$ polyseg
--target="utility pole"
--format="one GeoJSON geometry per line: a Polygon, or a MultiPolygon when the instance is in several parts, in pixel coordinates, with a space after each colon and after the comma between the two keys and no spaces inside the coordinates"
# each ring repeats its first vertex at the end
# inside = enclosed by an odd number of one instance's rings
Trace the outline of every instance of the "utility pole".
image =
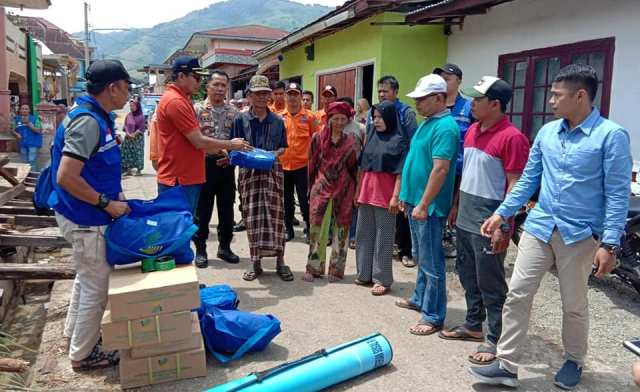
{"type": "Polygon", "coordinates": [[[84,29],[85,35],[84,50],[85,66],[84,70],[85,74],[89,66],[90,62],[89,38],[89,29],[88,14],[89,4],[86,2],[84,2],[84,29]]]}

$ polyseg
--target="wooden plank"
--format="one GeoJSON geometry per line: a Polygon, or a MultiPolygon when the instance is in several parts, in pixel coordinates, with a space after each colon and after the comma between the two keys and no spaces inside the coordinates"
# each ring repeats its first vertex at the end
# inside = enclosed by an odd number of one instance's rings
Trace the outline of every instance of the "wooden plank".
{"type": "Polygon", "coordinates": [[[24,207],[28,207],[33,206],[33,201],[29,200],[22,200],[16,199],[14,198],[6,203],[5,206],[24,207]]]}
{"type": "Polygon", "coordinates": [[[57,227],[57,222],[55,216],[50,216],[28,215],[14,215],[14,224],[20,226],[27,226],[40,228],[49,227],[57,227]]]}
{"type": "Polygon", "coordinates": [[[54,216],[44,215],[14,215],[0,214],[0,223],[7,223],[13,225],[24,226],[28,226],[38,228],[57,227],[57,222],[54,216]]]}
{"type": "Polygon", "coordinates": [[[61,247],[70,248],[71,244],[64,239],[63,237],[59,236],[33,235],[19,234],[0,234],[0,246],[14,246],[37,247],[61,247]]]}
{"type": "Polygon", "coordinates": [[[36,215],[35,209],[32,207],[26,207],[4,206],[0,206],[0,214],[19,215],[17,214],[24,215],[36,215]]]}
{"type": "Polygon", "coordinates": [[[19,184],[19,181],[14,177],[16,176],[12,175],[10,171],[3,167],[0,167],[0,176],[7,180],[10,184],[15,186],[15,185],[19,184]]]}
{"type": "Polygon", "coordinates": [[[18,195],[25,191],[25,187],[24,184],[18,184],[12,188],[0,193],[0,206],[4,205],[4,204],[18,195]]]}
{"type": "Polygon", "coordinates": [[[0,274],[4,279],[19,280],[41,279],[58,280],[73,279],[75,276],[75,269],[69,264],[56,263],[44,264],[9,263],[0,263],[0,274]]]}

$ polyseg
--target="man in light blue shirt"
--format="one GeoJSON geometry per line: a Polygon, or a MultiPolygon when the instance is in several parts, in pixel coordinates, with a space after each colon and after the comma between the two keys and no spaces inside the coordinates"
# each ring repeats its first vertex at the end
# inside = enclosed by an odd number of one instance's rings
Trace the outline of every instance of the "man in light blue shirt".
{"type": "Polygon", "coordinates": [[[564,389],[573,389],[580,381],[588,343],[588,319],[587,284],[592,268],[596,270],[596,277],[602,277],[613,269],[624,230],[629,201],[632,166],[629,135],[622,127],[602,117],[597,109],[592,107],[598,84],[597,75],[594,69],[587,65],[574,64],[561,68],[552,85],[550,103],[555,115],[561,119],[546,124],[539,132],[531,149],[527,165],[521,178],[492,217],[485,221],[481,229],[483,235],[490,237],[505,224],[506,218],[511,217],[540,188],[539,202],[530,212],[525,225],[503,313],[503,331],[497,347],[497,362],[484,368],[472,368],[470,372],[484,383],[517,386],[517,363],[520,357],[521,345],[526,338],[533,298],[545,273],[554,265],[557,269],[563,308],[562,337],[566,361],[555,377],[555,385],[564,389]]]}

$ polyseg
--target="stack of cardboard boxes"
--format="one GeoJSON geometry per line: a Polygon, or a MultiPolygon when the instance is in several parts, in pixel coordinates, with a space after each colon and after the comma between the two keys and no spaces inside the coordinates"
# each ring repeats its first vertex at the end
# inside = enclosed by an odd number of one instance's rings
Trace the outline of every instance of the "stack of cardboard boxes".
{"type": "Polygon", "coordinates": [[[128,388],[202,376],[206,376],[206,358],[197,313],[190,311],[200,306],[198,281],[195,268],[190,266],[180,266],[172,270],[142,273],[139,268],[118,269],[111,274],[109,289],[109,302],[102,321],[102,336],[104,349],[120,350],[120,364],[119,368],[122,387],[128,388]]]}

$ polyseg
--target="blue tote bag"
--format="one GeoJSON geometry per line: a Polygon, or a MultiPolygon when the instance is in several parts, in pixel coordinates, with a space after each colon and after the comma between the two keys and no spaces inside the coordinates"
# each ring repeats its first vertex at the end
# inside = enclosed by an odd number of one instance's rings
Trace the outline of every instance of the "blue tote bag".
{"type": "Polygon", "coordinates": [[[181,187],[175,187],[162,192],[155,200],[129,200],[130,213],[117,219],[109,225],[105,233],[107,261],[112,265],[117,265],[133,263],[149,257],[172,256],[177,263],[191,263],[194,256],[190,246],[190,240],[197,230],[197,226],[193,222],[193,217],[181,187]]]}
{"type": "Polygon", "coordinates": [[[274,337],[281,333],[280,321],[272,315],[262,315],[241,311],[236,309],[239,302],[236,293],[227,285],[218,285],[200,289],[201,305],[198,312],[201,329],[207,351],[222,363],[226,363],[240,358],[248,352],[263,351],[274,337]]]}

